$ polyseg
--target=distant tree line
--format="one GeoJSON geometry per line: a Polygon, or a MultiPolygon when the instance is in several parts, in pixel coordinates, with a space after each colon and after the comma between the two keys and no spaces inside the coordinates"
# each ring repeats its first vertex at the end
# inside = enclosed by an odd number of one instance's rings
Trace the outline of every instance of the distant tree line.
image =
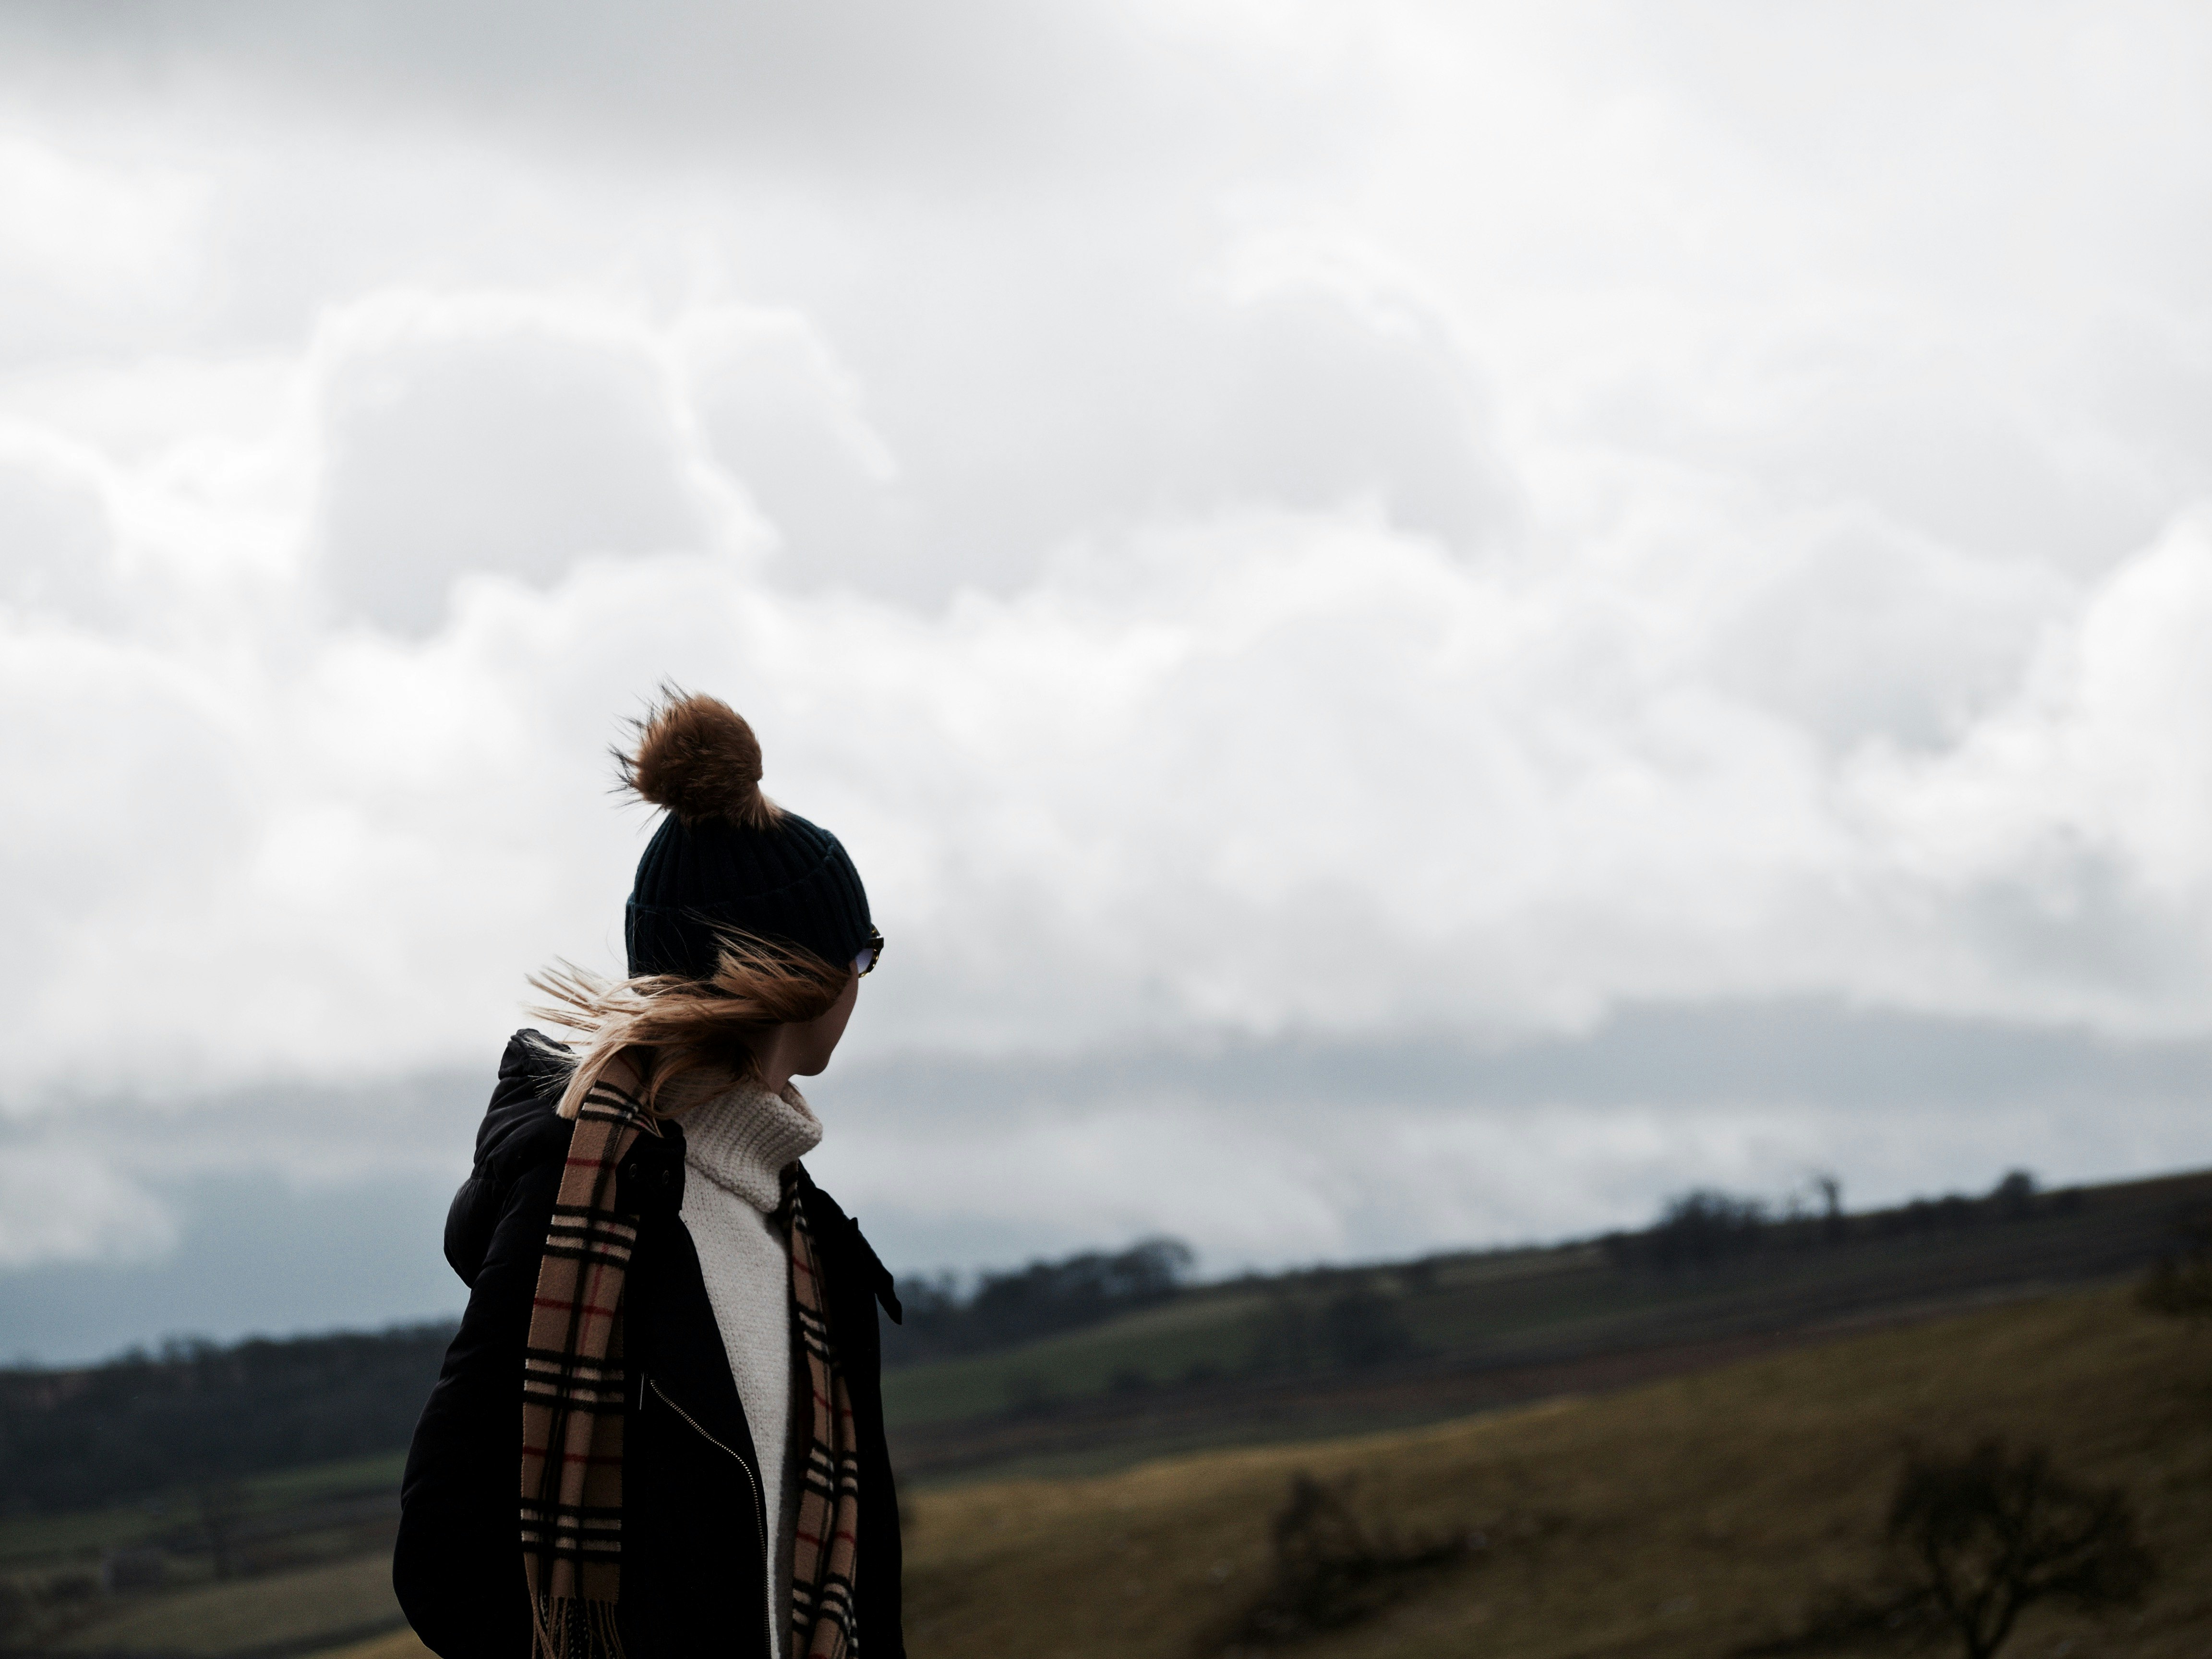
{"type": "Polygon", "coordinates": [[[2077,1188],[2045,1194],[2028,1171],[2014,1170],[1979,1198],[1954,1193],[1935,1199],[1917,1199],[1894,1208],[1853,1215],[1843,1212],[1840,1184],[1829,1176],[1814,1182],[1822,1202],[1814,1206],[1798,1199],[1778,1209],[1762,1200],[1709,1188],[1697,1188],[1668,1200],[1654,1224],[1642,1231],[1610,1233],[1599,1241],[1609,1261],[1623,1270],[1705,1271],[1765,1251],[1834,1245],[1873,1238],[1941,1234],[1995,1223],[2015,1222],[2078,1210],[2083,1197],[2077,1188]]]}
{"type": "MultiPolygon", "coordinates": [[[[173,1491],[289,1467],[404,1449],[453,1328],[432,1325],[386,1332],[217,1345],[185,1340],[85,1370],[0,1370],[0,1514],[51,1511],[173,1491]]],[[[964,1287],[949,1277],[901,1276],[905,1323],[883,1325],[884,1359],[890,1366],[997,1352],[1170,1302],[1191,1282],[1193,1252],[1176,1238],[1153,1237],[1117,1251],[1091,1251],[983,1274],[964,1287]]],[[[2046,1194],[2026,1171],[2014,1171],[1978,1198],[1955,1194],[1850,1215],[1832,1179],[1781,1206],[1704,1187],[1670,1199],[1651,1227],[1597,1240],[1606,1258],[1623,1272],[1674,1273],[1712,1271],[1759,1255],[2014,1223],[2075,1210],[2084,1200],[2077,1188],[2046,1194]]],[[[1249,1376],[1291,1376],[1419,1360],[1425,1352],[1413,1319],[1448,1261],[1432,1258],[1379,1268],[1322,1268],[1246,1277],[1256,1303],[1243,1360],[1193,1361],[1184,1381],[1218,1376],[1217,1363],[1249,1376]]],[[[2144,1289],[2145,1302],[2165,1312],[2203,1314],[2212,1305],[2212,1222],[2198,1221],[2144,1289]]],[[[1148,1387],[1158,1378],[1133,1368],[1116,1386],[1148,1387]]]]}
{"type": "Polygon", "coordinates": [[[894,1365],[994,1350],[1083,1327],[1172,1298],[1189,1279],[1195,1259],[1188,1245],[1172,1238],[1154,1237],[1116,1253],[1086,1252],[1056,1261],[1037,1260],[1019,1269],[983,1273],[964,1294],[951,1278],[900,1278],[899,1292],[905,1310],[902,1324],[883,1326],[884,1363],[894,1365]]]}
{"type": "Polygon", "coordinates": [[[203,1340],[174,1340],[153,1354],[138,1349],[107,1364],[79,1370],[0,1370],[0,1511],[21,1514],[74,1509],[319,1462],[404,1449],[454,1328],[436,1323],[372,1334],[347,1334],[220,1346],[203,1340]]]}
{"type": "Polygon", "coordinates": [[[1255,1375],[1297,1375],[1327,1370],[1359,1370],[1413,1358],[1423,1351],[1403,1309],[1404,1294],[1383,1275],[1344,1275],[1340,1282],[1302,1291],[1295,1276],[1271,1285],[1265,1310],[1255,1318],[1244,1368],[1255,1375]]]}
{"type": "MultiPolygon", "coordinates": [[[[0,1514],[52,1512],[208,1486],[254,1474],[405,1449],[454,1328],[435,1323],[374,1334],[349,1334],[224,1345],[185,1338],[82,1370],[0,1370],[0,1514]]],[[[886,1359],[894,1364],[1002,1347],[1088,1324],[1172,1297],[1190,1276],[1194,1257],[1187,1244],[1155,1237],[1115,1253],[1091,1252],[984,1276],[964,1295],[944,1279],[901,1279],[907,1323],[884,1326],[886,1359]]]]}
{"type": "MultiPolygon", "coordinates": [[[[197,1491],[253,1474],[405,1449],[454,1328],[439,1323],[392,1330],[222,1345],[185,1338],[87,1369],[0,1370],[0,1514],[54,1512],[170,1492],[197,1491]]],[[[1154,1237],[1118,1252],[1090,1252],[983,1276],[963,1295],[945,1279],[902,1279],[906,1323],[883,1327],[890,1364],[981,1352],[1075,1328],[1171,1298],[1192,1274],[1193,1252],[1178,1240],[1154,1237]]]]}

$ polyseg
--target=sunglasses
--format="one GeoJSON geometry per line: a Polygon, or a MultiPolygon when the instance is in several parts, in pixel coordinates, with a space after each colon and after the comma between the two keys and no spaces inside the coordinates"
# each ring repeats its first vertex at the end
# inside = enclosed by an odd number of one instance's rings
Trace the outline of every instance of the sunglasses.
{"type": "Polygon", "coordinates": [[[872,971],[880,960],[885,943],[880,932],[872,927],[868,942],[854,957],[853,964],[858,976],[865,976],[872,971]]]}

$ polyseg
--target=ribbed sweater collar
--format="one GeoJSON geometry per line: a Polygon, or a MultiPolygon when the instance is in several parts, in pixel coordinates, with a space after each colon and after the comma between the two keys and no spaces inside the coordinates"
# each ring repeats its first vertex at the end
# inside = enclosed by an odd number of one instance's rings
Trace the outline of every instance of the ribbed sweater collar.
{"type": "Polygon", "coordinates": [[[700,1175],[764,1214],[773,1213],[781,1204],[781,1170],[819,1144],[823,1130],[793,1084],[777,1095],[750,1083],[737,1083],[720,1091],[683,1114],[687,1164],[700,1175]]]}

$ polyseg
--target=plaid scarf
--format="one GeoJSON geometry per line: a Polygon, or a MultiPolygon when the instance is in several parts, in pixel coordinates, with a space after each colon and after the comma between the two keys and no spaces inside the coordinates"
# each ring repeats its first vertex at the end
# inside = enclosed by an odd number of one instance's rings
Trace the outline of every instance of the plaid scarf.
{"type": "Polygon", "coordinates": [[[534,1621],[534,1659],[590,1659],[622,1654],[613,1613],[619,1592],[624,1393],[621,1310],[624,1279],[635,1241],[635,1227],[616,1212],[617,1166],[640,1133],[653,1133],[635,1097],[602,1078],[580,1105],[541,1261],[524,1360],[520,1536],[534,1621]]]}
{"type": "MultiPolygon", "coordinates": [[[[641,1133],[655,1133],[636,1097],[603,1077],[580,1103],[542,1257],[524,1360],[520,1539],[534,1623],[534,1659],[622,1659],[615,1613],[620,1587],[624,1394],[621,1305],[636,1228],[615,1210],[618,1165],[641,1133]]],[[[848,1385],[838,1364],[825,1315],[819,1258],[799,1194],[798,1165],[785,1171],[783,1211],[789,1233],[793,1301],[811,1404],[793,1549],[791,1628],[794,1659],[858,1659],[854,1597],[859,1508],[858,1443],[848,1385]]]]}
{"type": "Polygon", "coordinates": [[[857,1659],[858,1645],[854,1599],[860,1494],[857,1438],[848,1385],[838,1364],[826,1319],[817,1252],[799,1195],[798,1165],[785,1170],[784,1208],[788,1218],[793,1301],[811,1400],[811,1420],[793,1540],[792,1627],[793,1659],[857,1659]]]}

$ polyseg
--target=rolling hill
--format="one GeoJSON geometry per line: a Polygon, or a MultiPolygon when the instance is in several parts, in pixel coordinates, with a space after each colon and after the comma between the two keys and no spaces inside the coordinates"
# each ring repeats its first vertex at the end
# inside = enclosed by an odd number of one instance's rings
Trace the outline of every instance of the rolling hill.
{"type": "MultiPolygon", "coordinates": [[[[2078,1476],[2128,1486],[2168,1574],[2140,1619],[2071,1651],[2157,1655],[2212,1651],[2212,1605],[2191,1566],[2212,1559],[2212,1348],[2197,1331],[2142,1310],[2126,1285],[2212,1197],[2212,1176],[2196,1175],[2039,1196],[2020,1190],[1854,1217],[1802,1217],[1668,1240],[1662,1230],[1555,1248],[1470,1254],[1203,1285],[1030,1342],[915,1363],[889,1373],[886,1393],[912,1522],[908,1578],[916,1659],[1006,1650],[1100,1659],[1218,1652],[1267,1572],[1269,1528],[1297,1473],[1353,1483],[1349,1501],[1372,1523],[1405,1534],[1481,1534],[1484,1548],[1420,1577],[1377,1621],[1308,1644],[1315,1656],[1487,1652],[1530,1656],[1721,1654],[1788,1630],[1822,1589],[1867,1571],[1888,1485],[1907,1443],[1958,1444],[1991,1433],[2044,1445],[2078,1476]]],[[[33,1652],[289,1659],[360,1643],[362,1659],[413,1653],[383,1577],[396,1511],[397,1452],[171,1485],[106,1506],[37,1513],[20,1496],[0,1524],[0,1650],[33,1652]]],[[[271,1374],[301,1403],[301,1376],[348,1350],[305,1348],[238,1365],[202,1352],[152,1389],[154,1422],[201,1423],[216,1401],[174,1404],[180,1376],[219,1389],[271,1374]]],[[[83,1402],[119,1385],[76,1373],[15,1373],[9,1397],[18,1450],[49,1425],[82,1427],[83,1402]]],[[[2051,1653],[2088,1632],[2042,1616],[2017,1650],[2051,1653]]],[[[362,1348],[380,1366],[412,1347],[362,1348]]]]}

